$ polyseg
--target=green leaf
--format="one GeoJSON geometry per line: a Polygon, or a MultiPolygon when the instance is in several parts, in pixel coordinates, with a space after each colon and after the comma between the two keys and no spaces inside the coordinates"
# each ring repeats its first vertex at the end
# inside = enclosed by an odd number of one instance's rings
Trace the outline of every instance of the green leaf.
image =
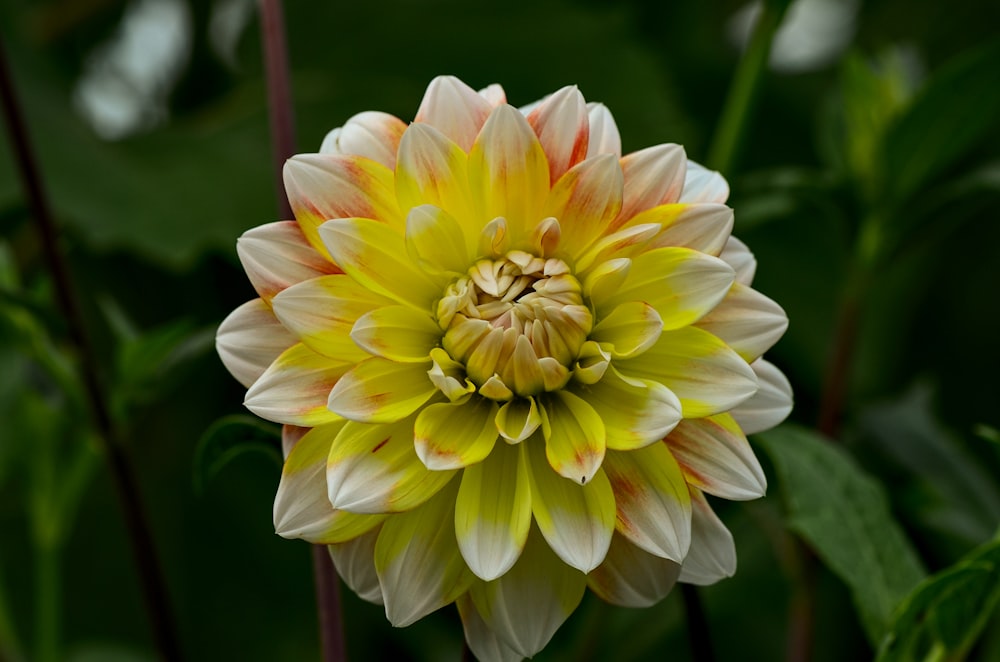
{"type": "Polygon", "coordinates": [[[884,144],[888,181],[894,200],[900,202],[927,184],[930,179],[950,166],[974,147],[990,131],[996,128],[996,118],[1000,112],[1000,87],[996,83],[996,73],[1000,66],[1000,41],[994,41],[991,45],[964,53],[932,76],[917,95],[908,109],[886,133],[884,144]]]}
{"type": "Polygon", "coordinates": [[[232,415],[221,418],[211,425],[198,442],[193,467],[194,473],[193,477],[194,487],[197,494],[203,494],[206,486],[222,469],[238,457],[248,453],[262,454],[272,459],[279,468],[283,462],[280,446],[281,433],[277,426],[246,415],[232,415]]]}
{"type": "Polygon", "coordinates": [[[1000,599],[1000,540],[994,540],[981,546],[956,564],[923,581],[901,605],[890,628],[883,639],[878,653],[877,662],[904,662],[929,658],[933,654],[936,659],[961,659],[975,642],[1000,599]]]}
{"type": "Polygon", "coordinates": [[[850,589],[868,637],[874,643],[880,641],[889,624],[892,613],[900,602],[925,575],[917,555],[890,513],[885,492],[878,482],[866,474],[844,450],[811,431],[797,426],[786,425],[755,437],[773,461],[787,503],[788,526],[805,540],[829,569],[835,573],[850,589]]]}
{"type": "Polygon", "coordinates": [[[982,462],[970,453],[964,441],[949,431],[932,414],[932,391],[928,385],[918,384],[895,401],[872,407],[863,412],[860,421],[866,442],[886,453],[894,462],[903,467],[919,481],[919,486],[928,496],[927,503],[921,515],[923,521],[938,533],[959,540],[961,551],[992,537],[1000,517],[1000,488],[991,473],[982,466],[982,462]]]}

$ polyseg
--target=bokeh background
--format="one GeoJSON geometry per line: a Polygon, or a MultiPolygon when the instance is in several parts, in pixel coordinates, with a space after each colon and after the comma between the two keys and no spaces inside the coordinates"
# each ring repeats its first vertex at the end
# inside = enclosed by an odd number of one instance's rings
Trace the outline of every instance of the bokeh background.
{"type": "MultiPolygon", "coordinates": [[[[232,426],[200,443],[218,418],[242,414],[243,391],[213,353],[213,330],[228,312],[254,295],[236,260],[235,240],[245,229],[277,219],[258,16],[254,0],[2,0],[0,33],[72,273],[163,563],[185,655],[190,660],[302,660],[318,658],[309,548],[274,536],[270,509],[281,466],[266,428],[232,426]]],[[[1000,48],[1000,3],[983,1],[797,0],[784,16],[737,155],[726,166],[738,234],[759,258],[756,287],[786,307],[792,326],[769,356],[791,378],[797,396],[792,421],[814,425],[841,305],[867,219],[880,217],[885,249],[857,295],[860,314],[839,444],[888,499],[891,513],[928,573],[943,569],[995,534],[1000,518],[1000,218],[1000,48]]],[[[392,0],[325,2],[287,1],[285,8],[298,149],[315,152],[326,132],[362,110],[379,109],[410,120],[431,77],[451,72],[477,88],[499,81],[514,104],[528,103],[569,83],[611,108],[628,151],[661,142],[681,142],[694,160],[707,160],[734,73],[761,6],[738,1],[392,0]]],[[[114,491],[77,386],[74,360],[7,135],[0,152],[0,660],[149,661],[155,654],[114,491]]],[[[768,497],[755,503],[715,505],[736,536],[740,567],[735,577],[701,591],[719,660],[777,660],[783,656],[795,572],[781,484],[761,452],[772,482],[768,497]]],[[[590,595],[538,660],[689,659],[683,604],[678,591],[648,611],[609,607],[590,595]]],[[[380,609],[344,592],[347,642],[351,659],[459,660],[462,627],[450,606],[404,631],[390,628],[380,609]]],[[[873,653],[844,578],[821,566],[817,583],[817,660],[866,659],[873,653]]],[[[970,651],[973,659],[1000,660],[1000,619],[988,613],[987,635],[970,651]]]]}

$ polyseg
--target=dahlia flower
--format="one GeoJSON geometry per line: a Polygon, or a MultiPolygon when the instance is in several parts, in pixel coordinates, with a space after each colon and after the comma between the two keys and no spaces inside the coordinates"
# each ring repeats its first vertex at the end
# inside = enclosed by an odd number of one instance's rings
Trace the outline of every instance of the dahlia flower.
{"type": "Polygon", "coordinates": [[[783,334],[788,320],[779,306],[750,287],[756,262],[745,245],[730,235],[734,219],[724,178],[688,160],[682,146],[663,144],[622,156],[617,125],[604,105],[587,103],[576,87],[567,87],[520,111],[509,105],[497,84],[477,92],[451,76],[432,80],[412,124],[380,112],[362,112],[326,136],[319,153],[296,155],[285,164],[284,181],[295,219],[250,229],[238,242],[238,254],[259,297],[237,308],[219,327],[217,347],[224,364],[248,389],[244,405],[265,419],[284,424],[287,456],[273,509],[277,534],[327,545],[340,576],[361,598],[383,604],[389,622],[401,627],[455,601],[471,648],[480,659],[517,659],[540,652],[589,588],[611,604],[645,607],[662,599],[677,580],[706,585],[735,572],[733,539],[704,496],[749,500],[765,493],[765,477],[744,435],[778,424],[792,408],[788,381],[760,356],[783,334]]]}

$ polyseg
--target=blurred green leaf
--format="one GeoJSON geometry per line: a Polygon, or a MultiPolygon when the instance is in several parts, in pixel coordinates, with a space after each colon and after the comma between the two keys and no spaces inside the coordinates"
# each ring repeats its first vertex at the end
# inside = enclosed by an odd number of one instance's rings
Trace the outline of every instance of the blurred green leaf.
{"type": "Polygon", "coordinates": [[[193,477],[195,493],[202,494],[210,481],[224,468],[235,459],[245,454],[262,454],[272,459],[279,468],[283,462],[280,446],[281,433],[279,428],[275,425],[247,415],[232,415],[221,418],[211,425],[198,442],[193,465],[194,473],[193,477]]]}
{"type": "Polygon", "coordinates": [[[827,566],[849,587],[867,635],[874,644],[880,641],[898,604],[925,575],[919,559],[890,512],[884,490],[878,482],[863,472],[845,451],[812,431],[798,426],[785,425],[755,437],[774,463],[788,509],[788,526],[803,537],[827,566]]]}
{"type": "Polygon", "coordinates": [[[990,45],[962,54],[929,78],[912,103],[887,132],[884,144],[888,182],[893,200],[898,203],[927,184],[930,179],[946,169],[975,146],[989,131],[996,130],[996,119],[1000,112],[1000,87],[995,79],[1000,66],[1000,40],[994,40],[990,45]]]}
{"type": "Polygon", "coordinates": [[[933,414],[933,392],[927,384],[917,384],[899,398],[887,403],[868,408],[861,416],[860,425],[867,442],[873,444],[914,476],[932,497],[923,514],[924,521],[940,533],[960,537],[963,550],[992,537],[1000,518],[1000,489],[994,476],[970,453],[962,440],[945,428],[933,414]]]}
{"type": "Polygon", "coordinates": [[[877,658],[877,662],[909,662],[913,660],[962,660],[980,635],[1000,599],[1000,540],[994,540],[979,547],[956,564],[922,582],[901,605],[889,630],[882,641],[877,658]]]}

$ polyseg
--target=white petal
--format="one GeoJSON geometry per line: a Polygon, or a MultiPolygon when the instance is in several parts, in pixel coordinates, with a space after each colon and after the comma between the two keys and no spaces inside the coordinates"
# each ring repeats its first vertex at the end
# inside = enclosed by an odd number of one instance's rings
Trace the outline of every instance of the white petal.
{"type": "Polygon", "coordinates": [[[584,98],[575,86],[566,86],[550,96],[526,117],[538,136],[549,162],[551,181],[555,181],[586,156],[589,132],[588,114],[584,98]]]}
{"type": "Polygon", "coordinates": [[[690,159],[687,164],[687,170],[683,190],[679,201],[683,203],[711,202],[716,203],[725,203],[729,195],[729,187],[727,181],[719,172],[708,169],[690,159]]]}
{"type": "Polygon", "coordinates": [[[679,581],[699,585],[708,585],[735,574],[737,563],[735,547],[731,533],[716,515],[701,492],[691,487],[692,517],[692,535],[691,548],[681,567],[679,581]]]}
{"type": "Polygon", "coordinates": [[[744,434],[731,415],[721,414],[705,418],[683,420],[664,441],[668,446],[684,472],[688,483],[717,496],[732,500],[747,500],[762,497],[766,490],[766,477],[744,434]]]}
{"type": "Polygon", "coordinates": [[[682,191],[687,161],[683,147],[675,144],[661,144],[628,154],[621,159],[621,163],[624,176],[624,197],[622,209],[612,227],[617,228],[641,211],[664,204],[677,202],[682,191]]]}
{"type": "Polygon", "coordinates": [[[621,158],[621,141],[619,131],[610,111],[602,103],[589,103],[587,107],[590,126],[590,133],[587,158],[602,154],[612,154],[621,158]]]}
{"type": "Polygon", "coordinates": [[[414,121],[427,123],[439,130],[465,150],[469,150],[490,113],[492,104],[466,84],[454,76],[438,76],[429,84],[414,121]]]}
{"type": "Polygon", "coordinates": [[[329,545],[328,550],[337,572],[351,590],[363,600],[380,605],[384,604],[374,562],[375,543],[382,528],[378,527],[363,535],[343,543],[329,545]]]}
{"type": "Polygon", "coordinates": [[[647,553],[621,535],[616,533],[603,563],[588,575],[588,586],[601,598],[613,604],[629,607],[647,607],[657,603],[667,595],[675,584],[681,567],[678,563],[647,553]]]}
{"type": "Polygon", "coordinates": [[[709,332],[721,339],[747,361],[754,361],[770,348],[781,338],[788,326],[788,319],[783,309],[774,301],[753,289],[736,282],[722,301],[705,316],[697,322],[696,326],[709,332]]]}
{"type": "Polygon", "coordinates": [[[308,242],[299,225],[294,221],[281,221],[260,226],[247,231],[237,240],[237,253],[251,283],[262,298],[269,299],[291,285],[326,274],[334,273],[339,270],[308,242]]]}
{"type": "Polygon", "coordinates": [[[258,416],[280,423],[309,427],[336,421],[342,418],[327,408],[329,393],[343,374],[350,368],[350,364],[333,361],[314,352],[300,342],[282,353],[249,389],[245,397],[244,405],[258,416]]]}
{"type": "Polygon", "coordinates": [[[272,311],[262,299],[258,298],[250,301],[236,308],[220,325],[216,334],[216,348],[221,360],[232,375],[246,387],[250,387],[266,370],[279,355],[298,341],[277,319],[272,311]]]}
{"type": "Polygon", "coordinates": [[[335,129],[326,136],[320,149],[320,153],[340,154],[361,156],[374,160],[391,169],[395,167],[396,153],[400,139],[406,127],[405,123],[393,115],[376,111],[366,111],[353,116],[340,128],[335,129]]]}
{"type": "Polygon", "coordinates": [[[506,93],[501,85],[494,83],[478,91],[478,94],[488,101],[491,106],[495,107],[502,104],[507,103],[506,93]]]}
{"type": "Polygon", "coordinates": [[[793,407],[793,396],[791,386],[787,378],[776,366],[761,358],[753,362],[750,367],[758,377],[759,387],[756,394],[730,412],[745,434],[753,434],[775,427],[787,418],[793,407]]]}
{"type": "Polygon", "coordinates": [[[505,643],[497,635],[485,622],[476,608],[468,593],[459,598],[456,602],[463,626],[466,641],[471,651],[479,662],[519,662],[524,657],[505,643]]]}
{"type": "Polygon", "coordinates": [[[736,281],[746,286],[750,286],[753,280],[757,265],[756,260],[745,243],[734,236],[730,236],[719,257],[730,265],[736,273],[736,281]]]}

